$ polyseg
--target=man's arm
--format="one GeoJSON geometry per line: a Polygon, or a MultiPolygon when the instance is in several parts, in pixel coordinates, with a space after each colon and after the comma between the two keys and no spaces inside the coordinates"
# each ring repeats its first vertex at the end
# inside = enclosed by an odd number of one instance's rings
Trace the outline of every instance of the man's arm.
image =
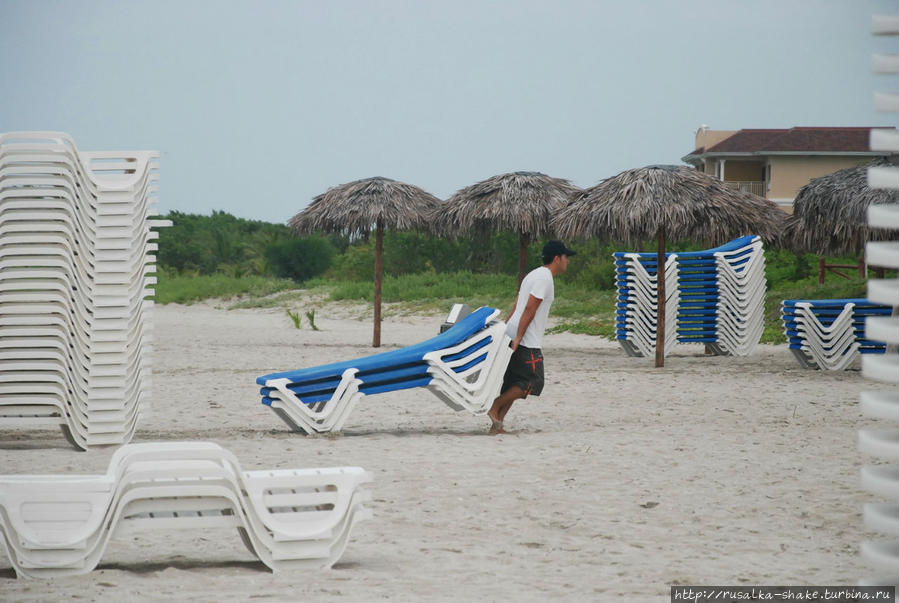
{"type": "Polygon", "coordinates": [[[516,301],[514,302],[512,307],[505,320],[508,323],[511,319],[514,314],[517,307],[517,298],[516,296],[516,301]]]}
{"type": "Polygon", "coordinates": [[[515,339],[512,342],[511,347],[514,351],[518,346],[526,331],[533,319],[538,308],[543,300],[532,295],[530,295],[519,322],[518,329],[515,339]]]}

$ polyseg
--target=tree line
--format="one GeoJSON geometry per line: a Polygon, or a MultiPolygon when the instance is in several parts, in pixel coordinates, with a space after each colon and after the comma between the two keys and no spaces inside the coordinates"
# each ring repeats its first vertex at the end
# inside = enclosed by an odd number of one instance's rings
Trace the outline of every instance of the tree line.
{"type": "MultiPolygon", "coordinates": [[[[268,276],[292,279],[299,283],[317,276],[330,276],[342,280],[370,281],[374,271],[374,240],[364,237],[353,240],[337,235],[294,236],[286,225],[239,218],[222,211],[215,211],[209,216],[174,211],[163,217],[172,220],[174,226],[160,229],[157,263],[163,273],[204,275],[222,273],[232,276],[268,276]]],[[[425,272],[448,273],[465,272],[495,274],[517,274],[519,236],[510,232],[486,233],[452,240],[421,233],[387,231],[384,242],[384,273],[393,276],[425,272]]],[[[571,243],[580,254],[562,277],[565,281],[596,289],[611,289],[615,287],[614,251],[655,251],[655,242],[648,241],[637,249],[628,249],[598,240],[571,243]]],[[[767,250],[769,279],[799,280],[813,274],[816,267],[814,256],[803,256],[780,250],[767,250]]],[[[529,247],[529,267],[539,266],[543,241],[537,241],[529,247]]],[[[669,245],[668,251],[703,250],[707,245],[684,242],[669,245]]]]}

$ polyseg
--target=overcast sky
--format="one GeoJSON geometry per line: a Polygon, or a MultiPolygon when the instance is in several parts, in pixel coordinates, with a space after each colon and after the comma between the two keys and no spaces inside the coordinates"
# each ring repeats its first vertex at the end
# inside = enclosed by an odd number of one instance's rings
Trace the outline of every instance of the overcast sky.
{"type": "Polygon", "coordinates": [[[283,222],[332,185],[379,175],[418,185],[441,198],[492,175],[517,170],[540,171],[586,188],[629,167],[677,162],[693,148],[695,130],[703,123],[714,129],[895,125],[895,117],[873,111],[872,92],[898,89],[870,71],[873,51],[897,51],[895,40],[871,36],[871,15],[897,13],[891,0],[233,0],[0,0],[0,131],[61,130],[73,136],[80,150],[158,150],[162,153],[160,209],[205,214],[220,209],[241,217],[283,222]]]}

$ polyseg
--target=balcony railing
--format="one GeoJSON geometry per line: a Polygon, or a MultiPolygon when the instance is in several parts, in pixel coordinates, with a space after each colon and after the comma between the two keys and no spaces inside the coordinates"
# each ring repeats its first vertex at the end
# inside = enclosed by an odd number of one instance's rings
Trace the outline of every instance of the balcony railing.
{"type": "Polygon", "coordinates": [[[725,184],[738,190],[751,193],[762,197],[766,197],[765,182],[759,181],[724,181],[725,184]]]}

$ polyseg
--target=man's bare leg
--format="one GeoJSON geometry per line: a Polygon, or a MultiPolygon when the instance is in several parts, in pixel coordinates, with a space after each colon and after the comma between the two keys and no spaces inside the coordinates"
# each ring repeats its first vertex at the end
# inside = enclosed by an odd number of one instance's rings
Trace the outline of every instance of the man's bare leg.
{"type": "Polygon", "coordinates": [[[525,390],[517,386],[512,386],[495,399],[490,410],[487,413],[492,422],[490,434],[508,433],[503,429],[503,420],[515,400],[526,397],[525,390]]]}
{"type": "Polygon", "coordinates": [[[525,392],[521,390],[520,394],[515,397],[507,402],[498,410],[497,415],[501,422],[504,422],[505,417],[508,412],[511,408],[514,402],[519,399],[524,399],[526,396],[525,392]]]}

